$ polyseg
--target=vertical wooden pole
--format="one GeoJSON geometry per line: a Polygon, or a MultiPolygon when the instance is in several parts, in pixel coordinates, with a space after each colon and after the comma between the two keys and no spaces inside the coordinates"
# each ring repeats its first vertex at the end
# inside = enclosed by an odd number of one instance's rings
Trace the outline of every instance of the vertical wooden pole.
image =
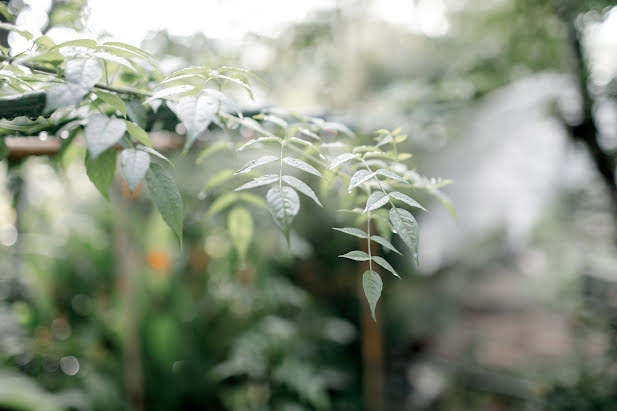
{"type": "MultiPolygon", "coordinates": [[[[381,317],[382,317],[379,305],[376,311],[376,322],[372,319],[370,308],[364,294],[362,283],[362,274],[369,268],[368,263],[362,264],[362,271],[360,272],[358,284],[358,297],[361,303],[362,350],[363,372],[363,393],[365,410],[370,411],[385,411],[384,386],[384,366],[383,341],[381,327],[382,322],[381,317]]],[[[362,239],[360,243],[361,250],[368,251],[366,240],[362,239]]],[[[373,242],[371,245],[371,255],[377,255],[378,249],[373,242]]]]}

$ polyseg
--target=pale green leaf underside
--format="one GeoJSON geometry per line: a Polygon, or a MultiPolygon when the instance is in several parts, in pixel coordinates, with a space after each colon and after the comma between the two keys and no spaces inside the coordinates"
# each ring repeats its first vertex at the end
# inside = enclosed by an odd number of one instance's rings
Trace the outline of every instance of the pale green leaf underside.
{"type": "Polygon", "coordinates": [[[150,166],[150,157],[146,152],[133,149],[124,149],[120,155],[120,164],[122,172],[131,192],[133,192],[135,188],[144,177],[150,166]]]}
{"type": "Polygon", "coordinates": [[[391,272],[395,276],[400,278],[400,277],[396,272],[392,266],[388,263],[388,261],[383,258],[379,256],[372,256],[372,260],[385,269],[391,272]]]}
{"type": "Polygon", "coordinates": [[[317,203],[319,206],[323,207],[317,196],[313,190],[306,184],[302,181],[295,177],[287,175],[282,176],[282,180],[289,185],[307,196],[317,203]]]}
{"type": "Polygon", "coordinates": [[[296,158],[290,157],[283,158],[283,162],[291,166],[311,174],[315,175],[319,177],[323,177],[322,175],[316,168],[302,160],[296,158]]]}
{"type": "Polygon", "coordinates": [[[378,209],[388,203],[389,197],[381,191],[376,191],[369,196],[364,210],[363,212],[366,213],[366,212],[378,209]]]}
{"type": "Polygon", "coordinates": [[[391,243],[391,242],[381,236],[373,235],[372,237],[371,235],[371,240],[381,245],[385,248],[396,253],[400,255],[401,254],[391,243]]]}
{"type": "Polygon", "coordinates": [[[418,257],[417,250],[418,250],[419,234],[418,225],[413,215],[404,209],[398,208],[392,208],[389,214],[390,220],[397,233],[411,251],[414,258],[417,264],[418,257]]]}
{"type": "Polygon", "coordinates": [[[241,151],[257,143],[268,142],[276,142],[280,144],[283,140],[281,138],[273,136],[268,136],[266,137],[262,137],[255,139],[250,140],[242,145],[237,149],[237,151],[241,151]]]}
{"type": "Polygon", "coordinates": [[[239,191],[243,190],[262,186],[274,183],[279,180],[279,175],[271,174],[268,175],[260,176],[247,183],[246,183],[235,189],[235,191],[239,191]]]}
{"type": "Polygon", "coordinates": [[[140,126],[133,122],[126,120],[125,121],[126,128],[130,136],[134,138],[140,142],[144,145],[148,147],[152,147],[152,143],[146,131],[141,128],[140,126]]]}
{"type": "Polygon", "coordinates": [[[267,155],[250,161],[241,168],[234,174],[239,174],[248,172],[255,168],[275,161],[280,160],[280,158],[275,156],[267,155]]]}
{"type": "Polygon", "coordinates": [[[414,207],[419,208],[425,211],[427,211],[426,209],[415,200],[413,199],[409,196],[405,194],[398,192],[390,192],[389,195],[392,198],[403,202],[412,207],[414,207]]]}
{"type": "Polygon", "coordinates": [[[101,153],[118,142],[122,137],[127,128],[123,120],[109,118],[101,114],[94,114],[89,119],[84,131],[89,152],[93,160],[101,153]]]}
{"type": "Polygon", "coordinates": [[[274,218],[289,242],[289,235],[290,225],[300,209],[300,203],[298,195],[291,187],[274,187],[269,190],[266,196],[268,207],[274,218]]]}
{"type": "Polygon", "coordinates": [[[332,228],[335,230],[354,236],[360,238],[367,238],[368,234],[365,232],[363,230],[351,227],[346,227],[342,228],[332,228]]]}
{"type": "Polygon", "coordinates": [[[362,281],[363,285],[363,289],[371,310],[372,317],[376,322],[375,311],[376,305],[381,295],[383,283],[379,274],[371,270],[368,270],[364,272],[362,281]]]}
{"type": "Polygon", "coordinates": [[[367,261],[371,259],[367,253],[363,251],[355,250],[342,255],[339,255],[339,257],[345,258],[357,261],[367,261]]]}
{"type": "Polygon", "coordinates": [[[106,92],[99,90],[95,91],[96,96],[117,110],[125,117],[127,116],[126,109],[127,111],[126,105],[122,99],[116,95],[106,92]]]}
{"type": "Polygon", "coordinates": [[[356,158],[360,156],[359,154],[346,153],[338,156],[334,159],[328,168],[329,169],[333,169],[350,160],[356,158]]]}

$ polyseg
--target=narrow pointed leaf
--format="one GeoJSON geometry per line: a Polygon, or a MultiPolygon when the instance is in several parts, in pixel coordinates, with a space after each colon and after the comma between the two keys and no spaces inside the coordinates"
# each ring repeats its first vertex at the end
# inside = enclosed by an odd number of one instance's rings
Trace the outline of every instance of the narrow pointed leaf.
{"type": "Polygon", "coordinates": [[[348,192],[351,192],[353,189],[369,180],[375,176],[377,174],[374,172],[370,172],[367,170],[362,169],[355,172],[351,179],[350,184],[348,188],[348,192]]]}
{"type": "Polygon", "coordinates": [[[319,206],[323,207],[317,196],[313,190],[306,184],[302,181],[295,177],[287,175],[282,176],[282,180],[297,190],[309,197],[319,205],[319,206]]]}
{"type": "Polygon", "coordinates": [[[172,177],[168,173],[165,169],[156,163],[152,163],[146,175],[146,183],[152,199],[163,219],[176,235],[179,241],[182,246],[183,204],[181,196],[172,177]]]}
{"type": "Polygon", "coordinates": [[[391,242],[380,236],[374,235],[370,237],[372,241],[376,242],[381,245],[385,248],[396,253],[400,255],[401,254],[391,243],[391,242]]]}
{"type": "Polygon", "coordinates": [[[389,197],[381,191],[376,191],[369,196],[363,213],[377,209],[388,203],[389,197]]]}
{"type": "Polygon", "coordinates": [[[408,181],[404,179],[404,178],[393,172],[389,170],[385,169],[380,169],[375,172],[378,174],[391,179],[406,183],[408,183],[408,181]]]}
{"type": "Polygon", "coordinates": [[[425,211],[427,211],[426,209],[415,200],[413,199],[409,196],[405,194],[398,192],[392,192],[388,195],[392,198],[403,202],[409,205],[409,206],[419,208],[425,211]]]}
{"type": "Polygon", "coordinates": [[[146,152],[133,149],[124,149],[120,155],[120,164],[122,172],[131,192],[133,192],[135,188],[144,177],[150,166],[150,157],[146,152]]]}
{"type": "Polygon", "coordinates": [[[363,251],[356,250],[347,253],[343,255],[339,255],[339,257],[345,258],[357,261],[368,261],[371,259],[367,253],[363,251]]]}
{"type": "Polygon", "coordinates": [[[392,266],[388,263],[388,261],[383,258],[379,256],[372,256],[372,260],[382,267],[383,268],[389,271],[394,275],[399,278],[401,277],[396,273],[396,272],[392,266]]]}
{"type": "Polygon", "coordinates": [[[392,224],[397,233],[411,251],[417,265],[418,259],[418,250],[419,234],[418,225],[412,214],[406,210],[401,208],[391,208],[389,215],[392,224]]]}
{"type": "Polygon", "coordinates": [[[279,180],[279,175],[271,174],[268,175],[260,176],[247,183],[246,183],[239,187],[233,191],[238,191],[267,185],[275,182],[279,180]]]}
{"type": "Polygon", "coordinates": [[[93,114],[90,118],[85,128],[84,132],[89,152],[93,160],[101,153],[118,142],[122,137],[126,129],[126,125],[122,120],[109,118],[101,114],[93,114]]]}
{"type": "Polygon", "coordinates": [[[295,190],[289,187],[273,187],[267,193],[266,198],[268,206],[276,222],[284,233],[289,244],[289,235],[290,225],[300,209],[300,203],[298,195],[295,190]]]}
{"type": "Polygon", "coordinates": [[[321,173],[315,168],[311,165],[302,160],[296,158],[290,157],[283,158],[283,162],[291,166],[319,177],[323,177],[321,173]]]}
{"type": "Polygon", "coordinates": [[[346,153],[338,156],[334,159],[328,168],[329,169],[333,169],[350,160],[359,157],[360,155],[356,153],[354,154],[350,153],[346,153]]]}
{"type": "Polygon", "coordinates": [[[208,210],[208,216],[212,216],[222,211],[240,199],[239,193],[233,192],[228,192],[218,197],[213,201],[208,210]]]}
{"type": "Polygon", "coordinates": [[[94,159],[87,155],[85,162],[86,172],[90,180],[102,195],[109,201],[108,191],[114,177],[116,165],[116,150],[113,148],[109,148],[99,155],[98,157],[94,159]]]}
{"type": "Polygon", "coordinates": [[[268,142],[275,142],[282,143],[282,139],[278,137],[274,136],[268,136],[266,137],[262,137],[255,139],[250,140],[238,148],[237,151],[241,151],[252,145],[257,143],[268,142]]]}
{"type": "Polygon", "coordinates": [[[227,225],[232,242],[237,252],[241,262],[245,261],[246,257],[253,235],[254,228],[253,219],[250,213],[246,208],[238,206],[232,209],[228,215],[227,221],[227,225]]]}
{"type": "Polygon", "coordinates": [[[195,87],[191,85],[186,84],[162,89],[156,92],[150,97],[144,101],[144,104],[147,104],[154,100],[172,96],[175,95],[185,93],[194,89],[195,87]]]}
{"type": "Polygon", "coordinates": [[[122,99],[116,95],[106,92],[99,90],[95,91],[96,96],[117,110],[125,117],[127,116],[126,109],[126,105],[122,99]]]}
{"type": "Polygon", "coordinates": [[[210,156],[222,150],[231,149],[232,147],[231,143],[227,141],[220,141],[210,145],[208,147],[201,151],[196,161],[198,163],[200,163],[210,156]]]}
{"type": "Polygon", "coordinates": [[[367,238],[368,234],[365,232],[363,230],[351,227],[346,227],[342,228],[334,228],[332,229],[338,231],[360,238],[367,238]]]}
{"type": "Polygon", "coordinates": [[[153,147],[149,147],[142,145],[137,145],[136,148],[147,153],[155,156],[165,161],[171,166],[175,168],[175,166],[172,161],[158,151],[152,148],[153,147]]]}
{"type": "Polygon", "coordinates": [[[369,304],[374,321],[376,321],[375,312],[376,305],[381,295],[383,283],[379,274],[372,270],[368,270],[364,272],[362,282],[365,295],[369,304]]]}
{"type": "Polygon", "coordinates": [[[280,160],[280,159],[281,158],[270,155],[266,155],[255,160],[251,160],[240,169],[234,174],[239,174],[248,172],[252,170],[252,169],[275,161],[280,160]]]}
{"type": "Polygon", "coordinates": [[[134,138],[143,144],[148,147],[152,147],[152,143],[146,131],[144,130],[137,124],[127,120],[125,121],[126,128],[130,136],[134,138]]]}

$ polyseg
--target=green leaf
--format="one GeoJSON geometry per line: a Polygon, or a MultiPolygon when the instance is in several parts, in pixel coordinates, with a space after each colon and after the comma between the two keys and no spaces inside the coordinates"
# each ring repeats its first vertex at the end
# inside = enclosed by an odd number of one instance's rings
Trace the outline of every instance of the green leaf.
{"type": "Polygon", "coordinates": [[[457,214],[455,209],[450,199],[446,194],[441,191],[437,189],[430,189],[429,192],[438,199],[438,200],[446,209],[455,220],[457,218],[457,214]]]}
{"type": "Polygon", "coordinates": [[[290,157],[285,157],[282,161],[287,164],[291,166],[306,172],[323,178],[322,174],[316,169],[311,165],[302,160],[296,158],[290,157]]]}
{"type": "Polygon", "coordinates": [[[305,146],[305,147],[309,147],[314,150],[318,152],[319,152],[319,149],[314,145],[310,142],[296,137],[290,137],[288,140],[289,142],[294,143],[305,146]]]}
{"type": "Polygon", "coordinates": [[[85,160],[86,172],[90,180],[102,195],[109,201],[108,191],[114,177],[116,165],[116,149],[112,147],[104,151],[96,158],[87,155],[85,160]]]}
{"type": "Polygon", "coordinates": [[[298,128],[298,131],[302,134],[306,136],[310,137],[316,140],[321,140],[321,136],[320,138],[318,135],[311,131],[305,128],[298,128]]]}
{"type": "Polygon", "coordinates": [[[396,273],[396,272],[392,266],[383,258],[379,256],[372,256],[372,260],[385,269],[389,271],[394,275],[399,278],[401,277],[396,273]]]}
{"type": "Polygon", "coordinates": [[[371,270],[364,271],[362,283],[365,295],[369,304],[374,321],[376,321],[375,312],[376,305],[381,295],[383,283],[379,274],[371,270]]]}
{"type": "Polygon", "coordinates": [[[191,85],[186,84],[180,85],[159,90],[143,102],[147,104],[154,100],[169,97],[174,95],[181,94],[185,93],[194,89],[195,87],[191,85]]]}
{"type": "Polygon", "coordinates": [[[219,171],[210,178],[204,186],[202,190],[206,191],[210,190],[234,177],[234,171],[230,169],[225,169],[219,171]]]}
{"type": "Polygon", "coordinates": [[[29,32],[25,30],[20,29],[16,26],[12,24],[3,22],[0,22],[0,29],[4,29],[6,30],[15,32],[23,37],[28,40],[31,40],[34,36],[29,32]]]}
{"type": "Polygon", "coordinates": [[[4,20],[12,23],[14,20],[14,16],[10,12],[7,5],[3,3],[0,2],[0,15],[1,15],[6,19],[4,20]]]}
{"type": "Polygon", "coordinates": [[[254,168],[279,160],[281,158],[270,155],[266,155],[255,160],[251,160],[235,173],[236,174],[246,173],[250,171],[254,168]]]}
{"type": "Polygon", "coordinates": [[[368,234],[365,232],[363,230],[351,227],[346,227],[342,228],[334,228],[332,229],[338,231],[360,238],[367,238],[368,234]]]}
{"type": "Polygon", "coordinates": [[[227,149],[231,149],[232,147],[231,143],[227,141],[220,141],[211,145],[210,145],[203,150],[201,152],[197,158],[195,162],[199,163],[203,162],[206,158],[222,150],[227,149]]]}
{"type": "Polygon", "coordinates": [[[153,57],[147,52],[141,49],[136,47],[129,44],[118,42],[106,42],[102,44],[104,45],[102,46],[107,46],[114,47],[122,49],[127,50],[143,57],[146,59],[153,59],[153,57]]]}
{"type": "Polygon", "coordinates": [[[363,251],[356,250],[347,253],[343,255],[339,255],[338,257],[346,258],[349,259],[357,261],[368,261],[371,259],[367,253],[363,251]]]}
{"type": "Polygon", "coordinates": [[[360,155],[356,153],[357,154],[349,153],[345,153],[336,157],[332,162],[328,168],[329,170],[333,169],[350,160],[359,157],[360,155]]]}
{"type": "Polygon", "coordinates": [[[295,190],[289,187],[273,187],[268,192],[266,196],[268,207],[278,225],[285,235],[285,236],[289,245],[289,235],[290,225],[300,209],[300,203],[298,195],[295,190]]]}
{"type": "Polygon", "coordinates": [[[262,137],[255,139],[250,140],[238,148],[236,151],[241,151],[252,145],[257,143],[268,142],[277,142],[280,144],[284,141],[280,138],[275,136],[268,136],[266,137],[262,137]]]}
{"type": "Polygon", "coordinates": [[[122,99],[116,95],[106,92],[99,90],[95,91],[96,96],[117,110],[126,118],[127,113],[126,110],[127,110],[126,105],[122,99]]]}
{"type": "Polygon", "coordinates": [[[389,197],[381,191],[376,191],[369,196],[363,213],[377,209],[388,203],[389,197]]]}
{"type": "Polygon", "coordinates": [[[139,100],[131,100],[125,101],[127,108],[127,114],[129,119],[138,125],[143,129],[145,129],[147,122],[147,113],[145,108],[139,100]]]}
{"type": "Polygon", "coordinates": [[[381,245],[385,248],[394,252],[400,255],[401,255],[400,251],[397,250],[391,243],[391,242],[386,239],[382,237],[377,235],[373,235],[372,237],[371,235],[371,240],[376,242],[381,245]]]}
{"type": "Polygon", "coordinates": [[[390,197],[403,202],[409,205],[409,206],[419,208],[425,211],[427,211],[426,209],[415,200],[413,199],[409,196],[405,194],[398,192],[393,192],[389,193],[390,197]]]}
{"type": "Polygon", "coordinates": [[[177,104],[173,105],[173,109],[186,129],[187,141],[186,139],[185,150],[190,147],[198,136],[206,130],[216,115],[217,109],[217,100],[209,96],[188,96],[181,98],[177,104]]]}
{"type": "Polygon", "coordinates": [[[145,177],[147,186],[151,197],[155,205],[163,219],[176,235],[179,241],[182,246],[183,207],[182,199],[177,187],[170,174],[162,167],[156,163],[152,163],[145,177]]]}
{"type": "Polygon", "coordinates": [[[137,145],[136,148],[147,153],[155,156],[165,161],[171,166],[175,168],[175,165],[165,156],[158,151],[150,147],[149,147],[142,145],[137,145]]]}
{"type": "Polygon", "coordinates": [[[268,207],[266,201],[262,198],[250,193],[246,192],[243,192],[239,193],[239,199],[244,202],[261,208],[268,211],[268,207]]]}
{"type": "Polygon", "coordinates": [[[279,180],[279,175],[271,174],[268,175],[260,176],[247,183],[246,183],[239,187],[233,191],[238,191],[267,185],[275,182],[279,180]]]}
{"type": "Polygon", "coordinates": [[[122,120],[109,118],[101,114],[93,114],[89,119],[84,131],[86,141],[91,157],[94,159],[101,153],[116,144],[122,137],[126,129],[126,125],[122,120]]]}
{"type": "Polygon", "coordinates": [[[53,86],[46,91],[47,100],[44,112],[50,112],[54,111],[58,108],[69,106],[77,105],[88,92],[88,90],[76,84],[67,83],[65,84],[57,84],[53,86]]]}
{"type": "Polygon", "coordinates": [[[348,188],[348,192],[351,192],[355,188],[360,185],[366,182],[375,176],[377,174],[374,172],[369,172],[368,170],[362,169],[355,172],[350,181],[349,187],[348,188]]]}
{"type": "Polygon", "coordinates": [[[208,210],[208,216],[212,216],[222,211],[228,207],[232,204],[240,199],[239,194],[234,192],[228,192],[218,197],[213,201],[208,210]]]}
{"type": "Polygon", "coordinates": [[[228,213],[227,225],[231,239],[237,251],[241,261],[244,263],[253,235],[254,227],[252,216],[244,207],[236,207],[228,213]]]}
{"type": "Polygon", "coordinates": [[[82,47],[91,49],[95,49],[98,43],[94,40],[88,39],[75,39],[77,40],[72,40],[61,43],[55,46],[56,49],[58,49],[66,47],[82,47]]]}
{"type": "Polygon", "coordinates": [[[146,131],[141,128],[140,126],[133,122],[126,120],[125,121],[126,128],[130,136],[134,138],[146,146],[152,148],[152,143],[146,131]]]}
{"type": "Polygon", "coordinates": [[[55,43],[48,36],[44,35],[37,37],[37,39],[33,42],[38,46],[37,51],[43,51],[48,50],[54,47],[55,47],[55,43]]]}
{"type": "Polygon", "coordinates": [[[133,149],[124,149],[120,155],[120,164],[122,172],[131,192],[133,192],[135,188],[144,177],[150,166],[150,157],[146,152],[133,149]]]}
{"type": "Polygon", "coordinates": [[[380,169],[375,172],[378,174],[391,179],[406,183],[410,183],[402,177],[395,173],[389,170],[385,169],[380,169]]]}
{"type": "Polygon", "coordinates": [[[418,225],[413,215],[404,209],[394,207],[390,209],[389,216],[392,224],[397,233],[411,251],[416,263],[418,263],[418,250],[419,234],[418,225]]]}
{"type": "Polygon", "coordinates": [[[312,199],[320,206],[323,207],[317,196],[313,190],[306,184],[302,181],[295,177],[287,175],[282,176],[282,180],[294,188],[312,199]]]}

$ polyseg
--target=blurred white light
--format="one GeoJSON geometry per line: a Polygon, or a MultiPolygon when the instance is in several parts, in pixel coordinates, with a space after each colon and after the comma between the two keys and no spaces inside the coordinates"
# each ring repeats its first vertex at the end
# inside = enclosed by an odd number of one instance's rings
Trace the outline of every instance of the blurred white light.
{"type": "Polygon", "coordinates": [[[60,359],[60,367],[63,373],[70,376],[74,376],[79,372],[80,366],[79,362],[76,357],[72,356],[65,356],[60,359]]]}
{"type": "Polygon", "coordinates": [[[18,232],[16,228],[13,224],[3,224],[0,228],[0,244],[8,247],[13,245],[17,242],[18,236],[18,232]]]}

